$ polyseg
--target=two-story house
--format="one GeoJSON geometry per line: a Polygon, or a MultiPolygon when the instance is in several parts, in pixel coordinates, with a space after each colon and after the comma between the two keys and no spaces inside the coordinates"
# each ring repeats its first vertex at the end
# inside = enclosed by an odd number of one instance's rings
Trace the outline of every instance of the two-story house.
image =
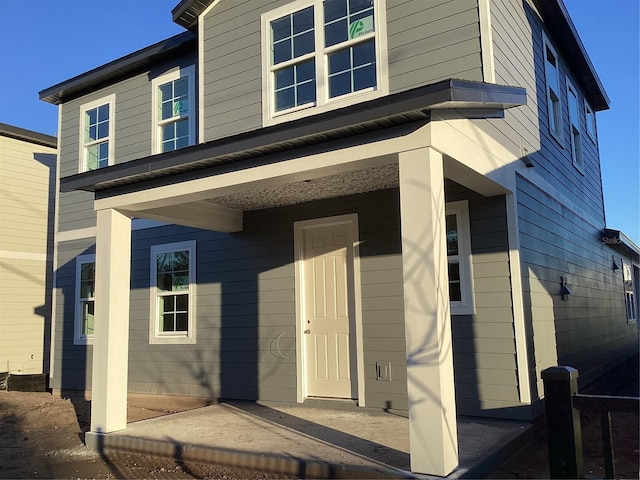
{"type": "Polygon", "coordinates": [[[457,464],[456,414],[533,420],[542,411],[540,370],[559,363],[578,367],[585,382],[637,348],[637,325],[625,312],[623,275],[611,265],[617,254],[602,240],[605,220],[595,112],[609,108],[609,100],[561,0],[248,0],[182,0],[171,13],[186,32],[41,91],[41,99],[60,106],[60,178],[51,384],[54,389],[92,391],[92,435],[125,429],[127,392],[304,403],[309,398],[338,399],[409,415],[412,471],[446,476],[457,464]]]}
{"type": "Polygon", "coordinates": [[[49,373],[50,344],[53,261],[54,204],[56,187],[56,153],[57,139],[51,136],[0,122],[0,373],[0,379],[5,380],[8,375],[16,375],[7,384],[14,384],[12,388],[35,388],[44,389],[45,374],[49,373]]]}

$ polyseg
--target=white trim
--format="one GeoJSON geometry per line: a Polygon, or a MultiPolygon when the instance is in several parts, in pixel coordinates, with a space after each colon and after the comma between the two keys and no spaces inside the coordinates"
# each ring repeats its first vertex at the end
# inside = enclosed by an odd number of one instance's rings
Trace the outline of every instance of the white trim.
{"type": "MultiPolygon", "coordinates": [[[[56,323],[57,293],[58,249],[58,234],[57,229],[59,221],[60,171],[60,164],[61,160],[60,149],[58,148],[56,154],[56,172],[55,179],[53,239],[52,280],[51,297],[51,315],[50,338],[49,371],[49,386],[55,385],[53,383],[55,368],[55,352],[57,352],[56,343],[56,323]]],[[[62,105],[58,105],[58,117],[57,138],[59,143],[62,136],[62,105]]]]}
{"type": "Polygon", "coordinates": [[[483,76],[484,82],[491,83],[495,83],[495,60],[494,56],[490,4],[491,6],[491,0],[479,0],[478,4],[480,24],[480,29],[481,49],[483,76]]]}
{"type": "Polygon", "coordinates": [[[114,152],[115,148],[115,116],[116,94],[114,93],[101,98],[81,105],[79,117],[79,163],[78,172],[81,173],[88,171],[86,167],[86,150],[84,137],[85,127],[85,111],[93,109],[105,105],[109,106],[109,130],[107,140],[109,144],[108,149],[108,166],[113,165],[115,156],[114,152]]]}
{"type": "Polygon", "coordinates": [[[449,202],[445,204],[445,215],[456,215],[458,240],[458,263],[460,271],[461,301],[450,301],[450,309],[451,315],[475,314],[475,300],[473,278],[473,260],[471,248],[471,241],[468,202],[466,199],[461,201],[449,202]]]}
{"type": "Polygon", "coordinates": [[[151,246],[150,253],[150,276],[149,291],[150,307],[149,330],[149,344],[196,344],[196,338],[196,240],[156,245],[151,246]],[[188,329],[186,334],[159,334],[157,316],[157,296],[155,290],[157,282],[157,271],[156,254],[161,253],[173,252],[186,249],[189,253],[188,324],[188,329]]]}
{"type": "Polygon", "coordinates": [[[219,0],[214,0],[209,6],[202,11],[198,18],[198,97],[197,101],[198,117],[198,143],[204,143],[204,121],[205,117],[204,112],[204,87],[205,81],[204,77],[205,63],[204,52],[205,54],[204,39],[205,23],[204,18],[219,2],[219,0]]]}
{"type": "MultiPolygon", "coordinates": [[[[340,108],[387,95],[389,91],[387,39],[386,0],[374,0],[375,32],[369,38],[375,38],[376,52],[376,88],[365,89],[331,99],[329,99],[326,90],[326,54],[335,46],[324,48],[324,26],[321,0],[306,0],[293,2],[262,14],[261,19],[262,94],[262,114],[263,126],[273,125],[340,108]],[[315,36],[315,52],[307,56],[315,58],[316,72],[316,104],[300,105],[289,110],[276,113],[273,108],[273,80],[270,49],[271,45],[269,23],[275,19],[304,9],[310,6],[314,6],[315,36]]],[[[295,64],[301,59],[297,58],[295,64]]]]}
{"type": "Polygon", "coordinates": [[[582,138],[581,117],[580,119],[581,112],[578,91],[567,76],[566,80],[569,126],[570,143],[569,144],[572,163],[579,172],[584,174],[584,157],[582,145],[582,138]],[[571,114],[571,96],[575,96],[575,103],[576,109],[575,113],[577,117],[575,126],[571,114]],[[579,141],[578,145],[575,145],[574,125],[577,130],[577,136],[579,141]]]}
{"type": "Polygon", "coordinates": [[[42,262],[51,262],[53,257],[49,254],[42,253],[36,252],[14,251],[8,250],[0,250],[0,258],[4,259],[23,260],[42,262]]]}
{"type": "MultiPolygon", "coordinates": [[[[88,238],[96,238],[97,227],[85,227],[87,228],[69,230],[65,231],[60,231],[56,233],[56,244],[64,242],[88,238]]],[[[132,221],[132,225],[131,230],[134,231],[170,225],[169,223],[154,220],[139,218],[134,218],[132,221]]]]}
{"type": "Polygon", "coordinates": [[[556,50],[544,32],[542,33],[543,47],[543,60],[544,68],[545,94],[547,105],[549,131],[556,140],[562,145],[563,122],[562,103],[560,76],[560,60],[556,50]],[[556,118],[553,110],[553,103],[550,95],[551,89],[547,79],[547,70],[548,66],[547,55],[547,48],[549,49],[555,58],[558,90],[556,93],[558,98],[558,115],[556,129],[552,128],[551,118],[556,118]]]}
{"type": "Polygon", "coordinates": [[[627,320],[627,324],[633,324],[637,323],[638,317],[638,303],[636,297],[636,292],[637,288],[635,284],[635,278],[634,265],[633,265],[624,261],[622,263],[622,274],[625,309],[625,315],[627,320]]]}
{"type": "Polygon", "coordinates": [[[56,244],[64,242],[82,239],[87,238],[96,238],[97,227],[86,227],[88,228],[77,229],[57,232],[56,244]]]}
{"type": "MultiPolygon", "coordinates": [[[[187,114],[189,133],[189,145],[194,145],[196,142],[196,117],[199,116],[196,102],[195,75],[195,65],[190,65],[186,67],[177,67],[173,68],[167,72],[154,78],[151,83],[152,87],[152,106],[151,110],[152,140],[152,154],[162,153],[160,142],[160,136],[158,133],[161,126],[161,122],[158,118],[158,90],[161,85],[177,80],[184,77],[188,77],[189,103],[189,109],[187,114]]],[[[172,123],[172,121],[164,123],[172,123]]]]}
{"type": "Polygon", "coordinates": [[[597,144],[597,127],[596,116],[595,112],[588,102],[585,97],[584,102],[585,128],[588,136],[593,140],[593,142],[597,144]],[[593,121],[593,132],[590,131],[589,124],[589,118],[591,117],[593,121]]]}
{"type": "Polygon", "coordinates": [[[361,293],[361,279],[360,270],[358,213],[337,216],[320,218],[303,221],[294,222],[295,288],[296,336],[297,403],[303,403],[306,397],[306,355],[303,329],[304,315],[304,268],[303,263],[304,231],[315,228],[345,224],[350,225],[353,244],[353,286],[352,293],[353,297],[349,308],[354,310],[349,313],[354,315],[356,359],[358,406],[366,406],[365,399],[364,357],[361,293]]]}
{"type": "MultiPolygon", "coordinates": [[[[76,257],[75,268],[75,285],[74,308],[74,345],[92,345],[93,341],[94,335],[84,335],[82,332],[82,311],[80,303],[81,293],[81,264],[93,263],[95,268],[96,259],[95,254],[89,254],[87,255],[80,255],[76,257]]],[[[95,278],[97,275],[93,277],[95,286],[95,278]]]]}
{"type": "Polygon", "coordinates": [[[516,362],[520,402],[531,404],[531,384],[529,376],[529,369],[526,328],[524,308],[522,274],[520,257],[519,224],[517,209],[517,190],[513,193],[505,195],[509,249],[509,260],[514,331],[516,350],[516,362]]]}

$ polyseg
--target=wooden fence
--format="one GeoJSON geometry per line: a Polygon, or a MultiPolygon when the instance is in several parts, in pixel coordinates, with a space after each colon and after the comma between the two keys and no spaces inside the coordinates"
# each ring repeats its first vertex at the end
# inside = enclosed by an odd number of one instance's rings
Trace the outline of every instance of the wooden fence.
{"type": "Polygon", "coordinates": [[[640,412],[640,398],[632,397],[619,397],[578,394],[578,371],[572,367],[559,366],[546,369],[542,372],[545,394],[545,405],[549,456],[550,478],[567,479],[583,478],[584,473],[583,468],[582,439],[580,416],[581,409],[599,413],[601,421],[605,478],[615,479],[614,449],[611,431],[611,412],[640,412]]]}

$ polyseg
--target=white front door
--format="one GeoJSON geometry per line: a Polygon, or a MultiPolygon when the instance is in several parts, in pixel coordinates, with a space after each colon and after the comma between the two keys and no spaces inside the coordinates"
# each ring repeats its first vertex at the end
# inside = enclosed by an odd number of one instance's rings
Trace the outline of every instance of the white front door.
{"type": "Polygon", "coordinates": [[[343,223],[304,229],[303,241],[303,280],[304,284],[303,325],[306,359],[306,386],[307,396],[342,398],[355,398],[357,389],[354,348],[355,342],[351,289],[353,274],[353,242],[351,232],[353,224],[343,223]]]}

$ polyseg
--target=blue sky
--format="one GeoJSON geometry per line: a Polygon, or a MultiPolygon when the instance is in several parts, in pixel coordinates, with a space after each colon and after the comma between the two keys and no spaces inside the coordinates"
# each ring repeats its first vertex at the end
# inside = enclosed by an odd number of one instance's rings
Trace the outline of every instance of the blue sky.
{"type": "MultiPolygon", "coordinates": [[[[180,32],[184,30],[171,21],[171,10],[180,0],[32,0],[25,11],[25,0],[0,0],[0,121],[5,123],[53,135],[57,134],[57,107],[37,100],[39,91],[180,32]]],[[[611,100],[611,109],[597,114],[598,134],[606,208],[607,226],[621,230],[640,245],[640,199],[638,187],[640,183],[639,66],[639,0],[564,0],[576,26],[611,100]]]]}

